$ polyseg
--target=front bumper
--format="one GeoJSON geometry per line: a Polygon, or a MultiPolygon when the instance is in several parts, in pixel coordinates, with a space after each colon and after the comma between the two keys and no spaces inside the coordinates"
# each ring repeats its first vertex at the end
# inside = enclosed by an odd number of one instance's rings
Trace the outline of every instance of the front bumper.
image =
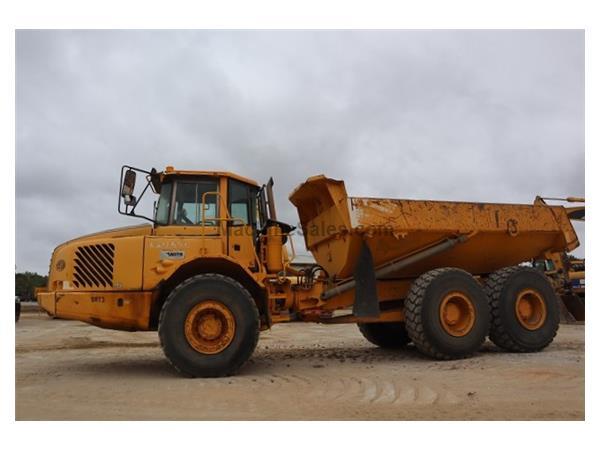
{"type": "Polygon", "coordinates": [[[154,296],[152,292],[127,291],[117,292],[98,292],[50,291],[50,292],[37,292],[37,301],[41,308],[53,316],[60,318],[77,320],[89,323],[104,328],[132,331],[141,331],[149,329],[150,313],[154,296]]]}
{"type": "Polygon", "coordinates": [[[56,306],[55,297],[55,292],[38,292],[36,295],[38,305],[49,314],[53,317],[55,314],[55,304],[56,306]]]}

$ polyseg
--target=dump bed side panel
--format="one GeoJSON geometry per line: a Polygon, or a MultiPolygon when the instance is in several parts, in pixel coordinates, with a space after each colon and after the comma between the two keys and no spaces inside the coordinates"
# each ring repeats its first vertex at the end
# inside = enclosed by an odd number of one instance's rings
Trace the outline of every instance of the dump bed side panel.
{"type": "Polygon", "coordinates": [[[398,277],[414,277],[431,268],[450,266],[459,267],[475,274],[483,274],[537,257],[548,251],[559,252],[578,247],[578,240],[565,209],[559,206],[430,201],[347,197],[343,183],[320,176],[309,179],[289,197],[296,206],[305,232],[305,243],[316,259],[330,274],[341,278],[352,276],[359,251],[363,241],[369,246],[376,266],[397,259],[447,238],[459,235],[470,235],[470,239],[448,251],[409,267],[394,275],[398,277]]]}
{"type": "Polygon", "coordinates": [[[366,198],[349,197],[349,207],[352,227],[375,228],[386,227],[401,232],[433,230],[464,233],[476,230],[481,232],[490,231],[534,231],[561,232],[557,217],[565,209],[560,206],[505,204],[409,200],[366,198]]]}

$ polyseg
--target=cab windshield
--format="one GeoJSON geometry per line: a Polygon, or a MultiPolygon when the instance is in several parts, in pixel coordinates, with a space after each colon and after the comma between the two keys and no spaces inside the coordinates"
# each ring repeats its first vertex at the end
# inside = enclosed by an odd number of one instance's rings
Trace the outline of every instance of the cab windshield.
{"type": "Polygon", "coordinates": [[[180,225],[203,225],[217,226],[217,195],[213,193],[218,191],[217,179],[209,178],[201,179],[179,180],[166,182],[162,184],[156,211],[156,222],[161,225],[173,224],[180,225]]]}

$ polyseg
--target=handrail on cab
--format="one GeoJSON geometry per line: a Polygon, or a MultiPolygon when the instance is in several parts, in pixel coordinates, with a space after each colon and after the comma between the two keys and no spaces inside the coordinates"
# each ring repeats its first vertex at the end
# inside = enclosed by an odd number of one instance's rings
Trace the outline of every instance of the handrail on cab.
{"type": "MultiPolygon", "coordinates": [[[[205,248],[204,242],[205,238],[205,230],[206,224],[205,215],[206,207],[205,209],[207,195],[215,195],[219,200],[219,213],[221,210],[225,211],[226,217],[217,217],[210,219],[219,223],[224,222],[232,222],[239,221],[242,225],[246,225],[246,221],[241,218],[233,218],[229,213],[227,206],[224,201],[223,197],[221,193],[217,191],[210,191],[202,193],[201,212],[201,247],[205,248]]],[[[254,259],[257,265],[257,267],[261,267],[260,259],[257,254],[255,246],[252,246],[254,259]]]]}

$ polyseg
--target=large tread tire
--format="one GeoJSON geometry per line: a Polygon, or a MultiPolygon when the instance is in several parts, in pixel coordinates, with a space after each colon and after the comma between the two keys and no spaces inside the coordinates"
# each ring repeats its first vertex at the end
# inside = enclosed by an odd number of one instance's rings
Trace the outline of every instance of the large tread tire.
{"type": "Polygon", "coordinates": [[[421,352],[435,359],[444,360],[458,359],[467,357],[478,351],[485,340],[490,328],[490,316],[488,300],[483,288],[468,272],[455,268],[442,268],[429,271],[417,278],[412,284],[405,302],[405,310],[406,328],[410,338],[421,352]],[[448,334],[442,326],[440,318],[440,306],[443,298],[446,294],[458,290],[468,295],[473,304],[475,312],[475,321],[470,331],[464,336],[458,337],[448,334]]]}
{"type": "Polygon", "coordinates": [[[382,348],[395,349],[403,348],[411,341],[406,330],[405,324],[402,322],[384,322],[380,323],[359,323],[358,327],[362,335],[371,343],[382,348]]]}
{"type": "Polygon", "coordinates": [[[541,272],[533,268],[516,266],[501,269],[491,274],[486,281],[485,288],[489,299],[492,318],[489,339],[500,348],[514,352],[537,352],[548,346],[552,342],[558,331],[560,319],[560,313],[559,300],[548,278],[541,272]],[[543,296],[547,310],[546,321],[540,329],[532,331],[523,327],[517,319],[515,311],[515,304],[518,292],[526,288],[531,288],[536,290],[543,296]]]}
{"type": "Polygon", "coordinates": [[[166,357],[177,371],[189,377],[220,377],[234,375],[251,356],[257,345],[260,328],[259,312],[251,295],[241,284],[229,277],[218,274],[202,274],[191,277],[180,284],[169,294],[160,312],[158,330],[161,346],[166,357]],[[188,312],[203,300],[217,300],[229,308],[235,319],[235,334],[230,344],[218,354],[204,354],[197,351],[189,344],[185,336],[184,325],[188,312]]]}

